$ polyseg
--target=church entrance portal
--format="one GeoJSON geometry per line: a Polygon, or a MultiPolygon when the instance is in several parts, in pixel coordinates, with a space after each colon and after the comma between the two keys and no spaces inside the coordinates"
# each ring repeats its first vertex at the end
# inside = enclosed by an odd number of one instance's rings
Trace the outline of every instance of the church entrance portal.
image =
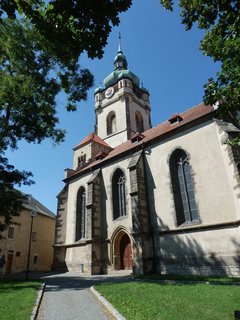
{"type": "Polygon", "coordinates": [[[114,253],[113,251],[114,269],[117,270],[131,270],[132,268],[132,249],[130,237],[128,235],[125,231],[121,230],[116,236],[113,245],[114,253]]]}
{"type": "Polygon", "coordinates": [[[121,268],[122,270],[127,269],[131,269],[132,267],[132,256],[131,243],[130,239],[127,234],[124,234],[121,239],[120,244],[120,260],[121,268]]]}

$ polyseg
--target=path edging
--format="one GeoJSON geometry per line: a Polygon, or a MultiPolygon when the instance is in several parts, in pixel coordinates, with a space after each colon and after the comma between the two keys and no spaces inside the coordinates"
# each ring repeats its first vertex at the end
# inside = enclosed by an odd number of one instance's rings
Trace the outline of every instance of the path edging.
{"type": "Polygon", "coordinates": [[[113,307],[111,303],[106,300],[99,292],[95,290],[94,286],[92,286],[91,285],[90,290],[92,293],[108,310],[116,320],[126,320],[126,318],[125,318],[113,307]]]}
{"type": "Polygon", "coordinates": [[[46,284],[44,283],[43,282],[38,292],[37,298],[35,304],[34,309],[33,307],[32,313],[30,317],[30,320],[36,320],[38,315],[39,310],[43,295],[45,290],[46,284]]]}

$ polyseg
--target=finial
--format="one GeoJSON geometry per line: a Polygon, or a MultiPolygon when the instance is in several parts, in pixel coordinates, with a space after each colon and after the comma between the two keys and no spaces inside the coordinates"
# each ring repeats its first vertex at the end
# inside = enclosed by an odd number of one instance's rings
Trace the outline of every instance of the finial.
{"type": "Polygon", "coordinates": [[[119,43],[118,52],[122,52],[121,43],[121,34],[119,31],[119,43]]]}

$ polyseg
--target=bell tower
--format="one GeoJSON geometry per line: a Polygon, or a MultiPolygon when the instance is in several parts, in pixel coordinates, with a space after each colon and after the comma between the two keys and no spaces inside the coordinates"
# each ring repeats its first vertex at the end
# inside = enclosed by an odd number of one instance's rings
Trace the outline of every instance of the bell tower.
{"type": "Polygon", "coordinates": [[[136,132],[142,132],[148,130],[151,126],[151,121],[150,116],[151,112],[149,98],[149,94],[148,90],[140,86],[140,81],[138,77],[128,69],[128,65],[127,60],[119,44],[118,52],[114,60],[114,71],[103,80],[103,87],[96,88],[95,93],[96,134],[113,148],[126,141],[136,134],[136,132]]]}

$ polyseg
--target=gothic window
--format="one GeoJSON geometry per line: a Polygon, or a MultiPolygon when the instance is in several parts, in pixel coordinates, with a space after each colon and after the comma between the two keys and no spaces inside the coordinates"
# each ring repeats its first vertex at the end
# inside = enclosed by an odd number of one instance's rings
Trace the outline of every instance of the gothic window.
{"type": "Polygon", "coordinates": [[[77,197],[76,219],[76,226],[75,241],[77,241],[86,237],[86,193],[84,188],[82,187],[81,187],[78,192],[77,197]]]}
{"type": "Polygon", "coordinates": [[[138,111],[135,113],[136,125],[137,132],[139,132],[140,133],[144,131],[143,122],[142,114],[138,111]]]}
{"type": "Polygon", "coordinates": [[[170,158],[170,169],[174,198],[177,220],[178,225],[184,224],[188,224],[194,222],[198,222],[199,220],[195,199],[194,188],[194,183],[192,175],[188,157],[186,153],[182,149],[178,149],[173,152],[170,158]]]}
{"type": "Polygon", "coordinates": [[[110,112],[107,117],[107,135],[109,135],[117,131],[116,120],[116,116],[114,112],[110,112]]]}
{"type": "Polygon", "coordinates": [[[125,186],[125,177],[123,172],[119,169],[117,169],[113,175],[112,182],[112,189],[113,209],[113,219],[116,219],[120,217],[126,216],[126,205],[125,186]]]}

